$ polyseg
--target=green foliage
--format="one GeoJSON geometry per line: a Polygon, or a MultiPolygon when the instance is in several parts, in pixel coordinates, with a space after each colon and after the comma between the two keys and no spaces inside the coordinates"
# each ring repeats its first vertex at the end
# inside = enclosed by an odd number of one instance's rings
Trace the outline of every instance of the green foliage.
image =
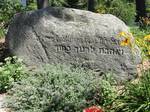
{"type": "Polygon", "coordinates": [[[9,57],[5,59],[5,63],[1,63],[0,70],[0,92],[5,92],[12,87],[12,83],[17,81],[20,80],[25,73],[24,74],[23,66],[21,60],[15,57],[9,57]]]}
{"type": "Polygon", "coordinates": [[[87,3],[86,0],[49,0],[50,7],[51,6],[60,6],[72,8],[81,9],[85,8],[87,3]]]}
{"type": "Polygon", "coordinates": [[[4,28],[5,30],[8,26],[10,20],[14,14],[21,10],[21,8],[18,2],[16,2],[16,0],[11,1],[13,0],[1,0],[0,3],[0,36],[1,38],[4,37],[5,33],[4,28]]]}
{"type": "Polygon", "coordinates": [[[28,5],[28,7],[23,7],[20,2],[20,0],[2,0],[0,3],[0,23],[3,23],[5,27],[7,23],[8,24],[11,19],[14,15],[14,14],[29,10],[34,9],[34,7],[30,7],[33,5],[31,1],[31,5],[28,5]]]}
{"type": "Polygon", "coordinates": [[[111,106],[114,101],[118,96],[117,94],[117,90],[116,87],[117,83],[112,76],[114,75],[111,73],[107,73],[105,77],[104,76],[103,81],[102,79],[100,84],[101,90],[101,95],[103,100],[101,101],[104,101],[100,104],[105,107],[106,107],[107,110],[107,106],[111,106]]]}
{"type": "Polygon", "coordinates": [[[15,14],[29,10],[32,10],[36,8],[36,4],[33,2],[30,3],[27,7],[23,7],[20,3],[20,0],[1,0],[0,3],[0,37],[4,37],[4,36],[6,32],[6,30],[12,18],[15,14]]]}
{"type": "Polygon", "coordinates": [[[5,29],[0,27],[0,38],[1,38],[5,37],[5,29]]]}
{"type": "Polygon", "coordinates": [[[99,77],[95,75],[90,71],[86,71],[82,69],[59,65],[55,66],[54,65],[50,65],[41,73],[35,74],[25,78],[21,81],[15,84],[13,88],[9,91],[10,98],[8,98],[8,107],[13,108],[11,109],[15,112],[67,112],[79,112],[83,110],[84,108],[95,105],[103,105],[105,106],[111,103],[116,97],[116,91],[114,87],[107,81],[103,80],[99,77]]]}
{"type": "Polygon", "coordinates": [[[135,18],[135,12],[136,14],[135,7],[135,3],[133,1],[121,0],[97,0],[97,4],[96,9],[98,13],[108,13],[112,14],[116,16],[122,20],[127,24],[130,24],[134,22],[135,18]]]}
{"type": "Polygon", "coordinates": [[[149,41],[147,41],[143,38],[146,36],[150,34],[150,30],[149,29],[145,29],[137,27],[130,27],[130,30],[135,38],[136,44],[140,49],[141,50],[141,54],[144,60],[145,59],[149,59],[150,57],[150,45],[149,41]]]}
{"type": "Polygon", "coordinates": [[[37,5],[36,0],[28,0],[27,7],[26,5],[25,11],[32,10],[36,10],[37,9],[37,5]]]}
{"type": "Polygon", "coordinates": [[[133,34],[135,37],[139,38],[143,38],[145,36],[150,34],[150,29],[139,29],[141,28],[136,26],[132,26],[131,25],[130,30],[133,34]]]}
{"type": "Polygon", "coordinates": [[[126,88],[125,86],[125,91],[123,95],[121,95],[119,99],[118,98],[115,112],[149,112],[150,108],[150,70],[149,70],[145,72],[144,71],[143,75],[138,83],[131,83],[127,84],[126,88]]]}
{"type": "Polygon", "coordinates": [[[62,5],[66,4],[65,0],[49,0],[50,7],[51,6],[64,6],[62,5]]]}
{"type": "Polygon", "coordinates": [[[145,2],[146,6],[146,12],[148,15],[146,16],[150,17],[150,1],[148,0],[146,0],[146,4],[145,2]]]}
{"type": "Polygon", "coordinates": [[[14,1],[10,0],[4,0],[0,2],[0,22],[8,22],[13,15],[21,10],[21,5],[20,5],[18,0],[12,0],[14,1]]]}
{"type": "Polygon", "coordinates": [[[87,1],[85,0],[65,0],[66,4],[67,5],[63,5],[66,7],[73,8],[81,9],[85,9],[87,6],[87,1]]]}
{"type": "Polygon", "coordinates": [[[144,72],[142,76],[139,81],[140,82],[134,83],[128,82],[125,86],[121,93],[123,94],[118,94],[115,85],[114,79],[111,79],[112,74],[108,74],[103,78],[96,75],[91,71],[87,71],[78,68],[74,68],[70,66],[60,65],[48,65],[42,72],[34,74],[26,75],[22,80],[18,81],[13,84],[13,88],[10,89],[8,93],[9,96],[7,102],[7,107],[11,108],[13,112],[79,112],[86,108],[94,105],[103,106],[106,112],[148,112],[150,109],[150,70],[144,72]]]}

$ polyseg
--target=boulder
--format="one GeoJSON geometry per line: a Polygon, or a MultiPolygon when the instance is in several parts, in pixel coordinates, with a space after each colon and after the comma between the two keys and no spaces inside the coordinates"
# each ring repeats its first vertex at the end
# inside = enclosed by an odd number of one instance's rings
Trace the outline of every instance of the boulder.
{"type": "MultiPolygon", "coordinates": [[[[69,65],[69,64],[77,66],[84,67],[88,68],[100,73],[112,72],[116,74],[117,79],[122,80],[127,79],[131,79],[135,77],[137,72],[136,65],[141,62],[140,50],[135,45],[135,49],[134,54],[129,46],[120,46],[121,39],[117,36],[119,32],[129,32],[128,28],[123,21],[112,15],[108,14],[100,14],[87,11],[68,8],[58,7],[50,7],[32,12],[23,13],[16,15],[9,28],[8,35],[7,33],[6,41],[8,44],[9,50],[12,55],[15,55],[23,59],[25,64],[28,66],[38,66],[36,67],[42,66],[46,64],[65,64],[69,65]]],[[[134,41],[134,38],[131,39],[134,41]]]]}

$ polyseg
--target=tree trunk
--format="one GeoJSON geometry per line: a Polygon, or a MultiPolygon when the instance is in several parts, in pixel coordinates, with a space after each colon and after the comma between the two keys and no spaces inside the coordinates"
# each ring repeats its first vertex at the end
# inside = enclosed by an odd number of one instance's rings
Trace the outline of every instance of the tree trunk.
{"type": "Polygon", "coordinates": [[[95,0],[88,0],[88,10],[94,12],[95,10],[95,0]]]}
{"type": "Polygon", "coordinates": [[[136,0],[136,13],[137,11],[136,22],[138,22],[139,21],[141,17],[145,17],[146,15],[146,9],[145,11],[146,7],[145,4],[145,0],[136,0]]]}
{"type": "Polygon", "coordinates": [[[47,0],[37,0],[37,5],[38,9],[40,9],[45,8],[49,6],[49,1],[47,0]]]}

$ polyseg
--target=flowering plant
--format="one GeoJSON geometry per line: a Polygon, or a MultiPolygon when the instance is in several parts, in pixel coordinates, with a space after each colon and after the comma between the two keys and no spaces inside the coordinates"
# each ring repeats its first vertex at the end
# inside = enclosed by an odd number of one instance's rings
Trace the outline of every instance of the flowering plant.
{"type": "Polygon", "coordinates": [[[137,38],[136,40],[136,44],[141,47],[141,49],[144,53],[144,57],[146,58],[150,56],[150,34],[148,35],[147,35],[143,38],[137,38]]]}
{"type": "Polygon", "coordinates": [[[146,41],[149,41],[150,43],[150,34],[144,37],[145,42],[146,41]]]}
{"type": "Polygon", "coordinates": [[[84,112],[104,112],[101,107],[97,106],[93,106],[88,108],[87,108],[82,111],[84,112]]]}
{"type": "Polygon", "coordinates": [[[147,55],[145,56],[150,56],[150,34],[145,36],[144,38],[136,38],[136,41],[131,40],[133,39],[133,37],[132,33],[120,32],[118,35],[118,36],[123,38],[124,39],[120,42],[120,46],[126,46],[130,47],[132,51],[134,51],[135,45],[136,44],[142,48],[141,50],[145,52],[143,53],[147,55]]]}
{"type": "Polygon", "coordinates": [[[135,49],[135,40],[134,42],[132,33],[121,32],[118,34],[118,38],[119,37],[123,38],[120,43],[120,46],[127,46],[131,49],[132,53],[135,49]]]}
{"type": "Polygon", "coordinates": [[[125,32],[120,32],[118,36],[121,37],[123,37],[125,39],[121,41],[120,46],[130,46],[131,47],[132,46],[131,41],[131,36],[133,35],[125,32]]]}

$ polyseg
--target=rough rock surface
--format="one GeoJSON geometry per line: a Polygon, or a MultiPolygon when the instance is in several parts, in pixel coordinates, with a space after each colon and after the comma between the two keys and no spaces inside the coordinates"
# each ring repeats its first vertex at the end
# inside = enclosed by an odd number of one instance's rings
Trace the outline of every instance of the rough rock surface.
{"type": "Polygon", "coordinates": [[[117,34],[122,31],[128,32],[128,27],[121,20],[114,16],[109,14],[98,14],[87,11],[80,10],[74,9],[53,7],[48,7],[48,8],[40,10],[33,12],[29,12],[17,15],[10,26],[7,36],[6,41],[9,45],[9,49],[12,54],[24,59],[24,61],[27,65],[34,66],[40,66],[48,63],[51,64],[58,64],[56,63],[65,64],[72,64],[78,66],[83,66],[88,68],[93,69],[97,72],[103,73],[106,72],[112,72],[116,73],[119,80],[126,79],[131,79],[136,76],[133,74],[137,74],[136,65],[141,61],[139,49],[135,46],[134,54],[129,47],[121,47],[120,44],[121,38],[117,38],[117,34]]]}

